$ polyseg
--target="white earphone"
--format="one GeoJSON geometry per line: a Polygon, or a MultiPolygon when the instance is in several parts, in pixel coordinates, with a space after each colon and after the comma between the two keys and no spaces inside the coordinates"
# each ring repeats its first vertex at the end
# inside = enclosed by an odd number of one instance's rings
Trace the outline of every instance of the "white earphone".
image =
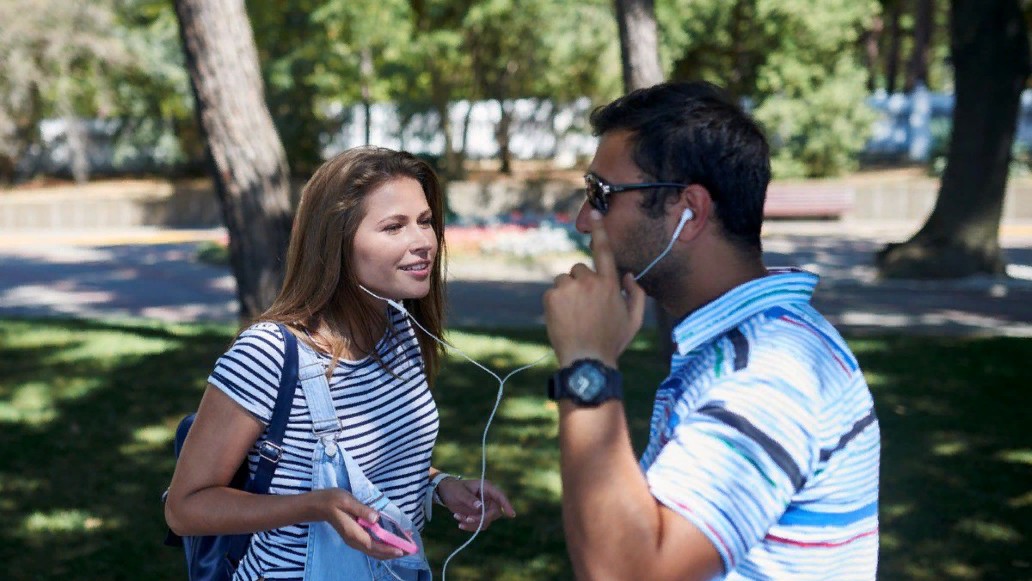
{"type": "Polygon", "coordinates": [[[690,208],[686,208],[682,213],[680,220],[677,227],[676,227],[672,238],[675,239],[678,237],[688,221],[692,220],[694,217],[694,211],[690,208]]]}

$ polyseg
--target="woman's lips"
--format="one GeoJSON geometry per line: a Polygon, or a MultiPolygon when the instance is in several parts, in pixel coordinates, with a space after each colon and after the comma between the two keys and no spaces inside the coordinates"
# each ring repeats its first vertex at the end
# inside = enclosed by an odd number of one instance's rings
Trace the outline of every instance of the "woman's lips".
{"type": "Polygon", "coordinates": [[[401,267],[400,270],[418,279],[422,279],[429,276],[431,263],[429,262],[421,262],[401,267]]]}

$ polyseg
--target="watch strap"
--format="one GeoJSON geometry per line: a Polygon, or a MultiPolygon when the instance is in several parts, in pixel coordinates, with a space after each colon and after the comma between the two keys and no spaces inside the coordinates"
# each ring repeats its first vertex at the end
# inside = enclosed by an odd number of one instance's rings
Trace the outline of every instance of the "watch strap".
{"type": "Polygon", "coordinates": [[[430,484],[424,497],[424,516],[429,523],[431,516],[433,503],[444,505],[437,491],[439,484],[450,477],[461,481],[462,477],[444,472],[439,472],[430,480],[430,484]]]}

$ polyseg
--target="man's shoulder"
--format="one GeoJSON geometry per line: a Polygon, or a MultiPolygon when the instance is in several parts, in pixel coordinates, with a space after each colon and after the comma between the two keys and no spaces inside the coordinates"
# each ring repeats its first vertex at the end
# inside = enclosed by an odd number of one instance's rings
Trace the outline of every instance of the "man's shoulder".
{"type": "Polygon", "coordinates": [[[811,306],[807,304],[775,307],[763,312],[743,323],[738,329],[758,357],[762,355],[772,362],[805,362],[811,365],[832,364],[849,372],[857,371],[858,367],[856,359],[847,343],[830,322],[811,306]]]}

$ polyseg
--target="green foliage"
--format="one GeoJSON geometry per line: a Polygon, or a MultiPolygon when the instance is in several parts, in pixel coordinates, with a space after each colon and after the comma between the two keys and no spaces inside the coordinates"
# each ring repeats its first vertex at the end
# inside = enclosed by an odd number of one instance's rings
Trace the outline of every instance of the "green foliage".
{"type": "MultiPolygon", "coordinates": [[[[70,119],[99,110],[111,109],[113,88],[110,77],[111,70],[132,65],[132,58],[117,28],[111,0],[69,3],[61,0],[7,0],[0,3],[0,177],[10,177],[11,170],[28,148],[39,141],[38,122],[46,117],[58,116],[70,119]]],[[[75,154],[81,157],[84,153],[80,143],[72,143],[75,154]]]]}
{"type": "MultiPolygon", "coordinates": [[[[261,60],[268,104],[294,172],[304,176],[320,163],[325,138],[340,129],[353,105],[392,102],[398,107],[403,124],[416,113],[443,112],[456,101],[496,99],[510,110],[514,99],[532,97],[558,106],[585,96],[599,104],[622,93],[618,34],[611,0],[246,0],[261,60]]],[[[774,163],[778,177],[835,175],[851,168],[872,117],[864,105],[866,74],[858,63],[860,35],[878,14],[879,0],[823,0],[658,0],[656,7],[662,61],[673,78],[704,78],[729,88],[734,95],[748,99],[775,144],[774,163]]],[[[130,158],[157,145],[159,159],[173,165],[202,158],[203,144],[192,115],[192,102],[172,5],[166,0],[102,0],[86,4],[49,0],[10,0],[0,4],[0,150],[13,160],[36,139],[36,124],[42,117],[68,114],[124,120],[115,157],[130,158]]],[[[460,145],[449,140],[441,164],[453,171],[460,145]]]]}
{"type": "Polygon", "coordinates": [[[165,167],[173,167],[190,162],[197,163],[203,158],[204,144],[193,115],[193,97],[190,91],[189,78],[184,65],[177,20],[169,2],[162,0],[120,0],[117,14],[118,32],[128,52],[133,55],[133,65],[112,71],[111,77],[114,93],[114,107],[109,114],[122,119],[125,125],[116,143],[115,156],[116,165],[120,158],[129,158],[139,155],[144,148],[154,149],[156,160],[165,167]]]}
{"type": "MultiPolygon", "coordinates": [[[[101,0],[94,2],[68,2],[61,0],[12,0],[0,3],[0,139],[0,157],[5,156],[12,168],[26,149],[39,141],[37,126],[42,119],[54,117],[116,119],[120,121],[115,143],[115,161],[139,156],[144,148],[157,150],[158,160],[170,166],[201,157],[202,146],[193,121],[188,80],[182,61],[177,24],[169,2],[162,0],[101,0]]],[[[85,147],[70,140],[73,149],[85,147]]]]}
{"type": "Polygon", "coordinates": [[[197,260],[204,263],[219,266],[224,266],[229,265],[230,261],[229,250],[227,245],[221,243],[210,241],[206,241],[199,244],[197,248],[196,255],[197,260]]]}
{"type": "Polygon", "coordinates": [[[615,25],[607,2],[598,1],[574,3],[552,0],[482,0],[472,6],[463,22],[478,95],[483,98],[504,99],[528,97],[552,97],[562,102],[598,92],[599,86],[605,83],[607,74],[612,78],[619,78],[619,71],[612,66],[606,67],[599,55],[614,57],[610,62],[618,65],[615,25]]]}
{"type": "Polygon", "coordinates": [[[318,108],[317,68],[323,57],[325,33],[313,19],[313,12],[323,3],[318,0],[246,0],[246,6],[261,64],[266,93],[266,102],[280,138],[287,153],[290,169],[297,174],[304,174],[313,170],[321,161],[320,135],[335,126],[318,108]]]}
{"type": "Polygon", "coordinates": [[[542,70],[535,71],[547,97],[551,97],[561,104],[586,96],[598,104],[615,98],[623,92],[617,24],[614,20],[611,0],[594,0],[575,2],[552,0],[544,9],[543,22],[539,23],[543,30],[542,39],[547,57],[542,70]]]}
{"type": "Polygon", "coordinates": [[[833,176],[852,168],[856,153],[861,149],[874,114],[864,105],[866,73],[857,60],[858,36],[879,9],[876,1],[828,0],[816,3],[806,0],[668,0],[657,2],[657,15],[661,31],[663,60],[677,78],[701,78],[729,88],[733,94],[751,100],[756,118],[764,125],[774,149],[773,162],[776,177],[833,176]]]}

